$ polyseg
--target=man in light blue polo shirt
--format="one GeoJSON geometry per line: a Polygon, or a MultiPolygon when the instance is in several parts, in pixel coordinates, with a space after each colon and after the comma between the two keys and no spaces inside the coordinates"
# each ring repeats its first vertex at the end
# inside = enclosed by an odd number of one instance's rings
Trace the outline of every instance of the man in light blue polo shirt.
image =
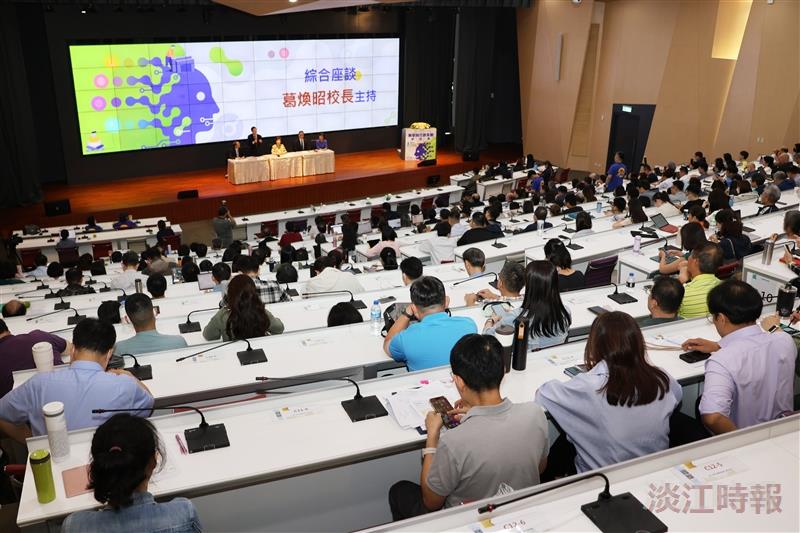
{"type": "Polygon", "coordinates": [[[135,336],[118,342],[113,352],[118,355],[129,354],[135,355],[165,350],[182,348],[188,346],[186,341],[181,335],[166,335],[159,333],[156,329],[156,322],[152,300],[145,294],[138,293],[129,296],[125,303],[125,311],[136,332],[135,336]]]}
{"type": "Polygon", "coordinates": [[[41,407],[50,402],[58,401],[63,403],[67,429],[72,430],[98,426],[115,413],[93,414],[92,409],[128,409],[146,415],[153,406],[154,400],[147,387],[127,371],[119,369],[105,370],[117,336],[113,325],[93,318],[85,318],[73,330],[74,351],[71,364],[65,368],[36,374],[23,384],[0,399],[0,432],[23,443],[26,437],[47,434],[41,407]]]}
{"type": "Polygon", "coordinates": [[[449,301],[441,281],[431,276],[422,276],[411,285],[410,292],[412,304],[408,306],[387,333],[384,343],[384,351],[396,361],[405,362],[409,371],[413,371],[447,365],[449,362],[450,352],[456,342],[465,335],[477,333],[477,327],[474,321],[467,317],[450,317],[446,311],[449,301]],[[420,321],[412,324],[412,320],[420,321]]]}

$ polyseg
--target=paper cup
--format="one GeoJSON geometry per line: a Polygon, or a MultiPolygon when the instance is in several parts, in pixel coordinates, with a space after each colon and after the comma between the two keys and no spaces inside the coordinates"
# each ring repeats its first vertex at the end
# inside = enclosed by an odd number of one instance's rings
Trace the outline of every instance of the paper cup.
{"type": "Polygon", "coordinates": [[[38,371],[43,372],[53,370],[54,364],[54,357],[52,345],[47,342],[38,342],[32,348],[32,353],[35,366],[38,371]]]}

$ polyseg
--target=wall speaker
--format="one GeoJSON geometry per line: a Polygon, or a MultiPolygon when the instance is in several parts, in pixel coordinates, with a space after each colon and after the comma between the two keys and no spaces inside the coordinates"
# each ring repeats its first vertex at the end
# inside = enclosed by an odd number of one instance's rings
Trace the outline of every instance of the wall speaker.
{"type": "Polygon", "coordinates": [[[423,160],[419,162],[417,166],[420,167],[425,167],[432,166],[436,165],[437,161],[436,159],[431,159],[427,160],[423,160]]]}
{"type": "Polygon", "coordinates": [[[45,215],[49,217],[62,215],[69,214],[71,211],[70,203],[69,199],[62,199],[55,201],[49,202],[45,202],[44,205],[45,215]]]}
{"type": "Polygon", "coordinates": [[[433,175],[427,177],[426,184],[429,187],[433,187],[438,185],[440,181],[440,175],[433,175]]]}
{"type": "Polygon", "coordinates": [[[462,160],[465,161],[478,161],[479,159],[479,151],[465,150],[462,155],[462,160]]]}
{"type": "Polygon", "coordinates": [[[196,189],[190,189],[192,190],[187,190],[179,191],[177,195],[177,199],[179,200],[186,199],[198,198],[198,190],[196,189]]]}

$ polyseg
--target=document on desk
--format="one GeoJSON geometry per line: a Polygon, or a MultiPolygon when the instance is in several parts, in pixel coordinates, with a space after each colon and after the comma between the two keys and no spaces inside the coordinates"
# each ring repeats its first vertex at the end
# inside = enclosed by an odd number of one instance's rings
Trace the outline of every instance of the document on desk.
{"type": "Polygon", "coordinates": [[[701,485],[710,484],[739,473],[746,471],[747,467],[738,459],[730,455],[721,456],[692,461],[673,467],[673,470],[681,480],[690,482],[694,485],[701,485]]]}
{"type": "Polygon", "coordinates": [[[666,335],[658,334],[656,335],[645,336],[645,343],[647,348],[658,350],[673,350],[680,349],[682,345],[689,338],[678,335],[666,335]]]}
{"type": "Polygon", "coordinates": [[[389,413],[403,429],[410,429],[418,427],[424,427],[426,414],[432,410],[430,399],[440,396],[446,396],[452,405],[460,397],[451,380],[446,381],[434,381],[430,383],[416,388],[398,391],[385,397],[385,404],[389,413]]]}

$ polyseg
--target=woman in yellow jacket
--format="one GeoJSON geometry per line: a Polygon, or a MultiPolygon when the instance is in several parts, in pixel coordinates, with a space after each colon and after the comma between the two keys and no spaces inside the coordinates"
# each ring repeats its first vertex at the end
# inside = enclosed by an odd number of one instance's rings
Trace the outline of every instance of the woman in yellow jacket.
{"type": "Polygon", "coordinates": [[[284,155],[288,152],[285,146],[282,142],[281,136],[277,136],[275,141],[271,148],[271,154],[277,156],[284,155]]]}

